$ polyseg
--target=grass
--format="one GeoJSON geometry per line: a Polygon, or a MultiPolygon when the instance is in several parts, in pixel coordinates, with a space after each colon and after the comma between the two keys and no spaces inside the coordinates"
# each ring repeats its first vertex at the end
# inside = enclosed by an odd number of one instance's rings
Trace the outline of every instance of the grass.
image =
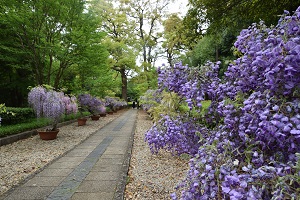
{"type": "MultiPolygon", "coordinates": [[[[13,125],[4,125],[0,126],[0,138],[26,131],[43,127],[50,125],[51,121],[49,119],[45,118],[40,118],[38,119],[34,118],[32,119],[28,119],[28,121],[26,122],[13,125]]],[[[61,122],[68,121],[79,118],[80,114],[81,113],[76,113],[78,114],[73,114],[64,116],[61,121],[61,122]]],[[[87,116],[91,114],[88,112],[84,112],[83,115],[86,116],[87,116]]]]}

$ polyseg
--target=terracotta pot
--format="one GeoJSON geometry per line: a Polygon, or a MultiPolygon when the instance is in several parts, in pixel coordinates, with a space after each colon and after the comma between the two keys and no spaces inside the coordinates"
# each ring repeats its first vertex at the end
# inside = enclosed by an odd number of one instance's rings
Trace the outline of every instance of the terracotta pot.
{"type": "Polygon", "coordinates": [[[82,126],[87,124],[86,123],[87,119],[85,118],[81,118],[77,119],[78,121],[78,126],[82,126]]]}
{"type": "Polygon", "coordinates": [[[100,116],[94,115],[93,116],[92,114],[91,119],[95,121],[99,120],[100,116]]]}
{"type": "Polygon", "coordinates": [[[37,131],[39,135],[42,140],[53,140],[57,138],[57,135],[59,131],[59,129],[55,130],[57,131],[37,131]]]}
{"type": "Polygon", "coordinates": [[[104,114],[100,114],[100,117],[106,117],[106,113],[102,113],[104,114]]]}

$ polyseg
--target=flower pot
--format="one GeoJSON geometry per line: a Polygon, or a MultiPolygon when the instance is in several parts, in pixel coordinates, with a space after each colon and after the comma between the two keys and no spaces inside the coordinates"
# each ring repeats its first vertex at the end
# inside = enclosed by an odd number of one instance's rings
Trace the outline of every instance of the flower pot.
{"type": "Polygon", "coordinates": [[[106,117],[106,113],[102,113],[104,114],[100,114],[100,117],[106,117]]]}
{"type": "Polygon", "coordinates": [[[53,140],[57,138],[57,135],[59,131],[59,129],[55,130],[57,131],[37,131],[39,135],[42,140],[53,140]]]}
{"type": "Polygon", "coordinates": [[[95,121],[99,120],[100,116],[94,115],[93,116],[92,114],[91,119],[95,121]]]}
{"type": "Polygon", "coordinates": [[[78,126],[82,126],[87,124],[86,123],[87,119],[85,118],[79,118],[78,120],[77,118],[78,124],[78,126]]]}

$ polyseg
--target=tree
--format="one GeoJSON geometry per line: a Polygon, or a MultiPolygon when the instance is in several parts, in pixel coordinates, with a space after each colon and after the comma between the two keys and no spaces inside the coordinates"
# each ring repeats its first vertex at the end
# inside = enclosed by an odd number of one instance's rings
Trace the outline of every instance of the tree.
{"type": "MultiPolygon", "coordinates": [[[[108,53],[102,44],[103,32],[98,30],[98,24],[100,20],[89,8],[88,3],[84,0],[63,0],[35,1],[27,0],[23,1],[11,0],[5,0],[0,3],[1,16],[0,25],[2,29],[0,32],[1,37],[0,42],[0,51],[2,55],[0,58],[0,63],[7,67],[0,70],[5,72],[1,81],[0,85],[7,85],[8,82],[16,84],[16,89],[13,85],[9,90],[17,91],[21,89],[27,93],[26,89],[28,85],[37,85],[46,84],[51,85],[55,88],[61,87],[62,83],[71,82],[78,76],[74,70],[80,66],[79,72],[84,71],[94,72],[102,68],[106,68],[108,53]],[[22,77],[14,83],[14,79],[19,79],[17,78],[22,77]],[[22,83],[24,78],[24,84],[22,83]]],[[[22,100],[25,96],[22,92],[22,100]]],[[[73,86],[71,89],[77,88],[73,86]]],[[[93,73],[94,76],[98,73],[93,73]]]]}
{"type": "Polygon", "coordinates": [[[184,17],[183,20],[183,24],[184,28],[183,29],[185,30],[183,34],[185,35],[187,41],[186,46],[189,50],[192,50],[205,33],[207,28],[208,20],[205,18],[206,14],[205,10],[206,10],[203,5],[198,3],[198,1],[194,1],[190,0],[189,3],[190,6],[188,11],[184,17]]]}
{"type": "Polygon", "coordinates": [[[98,0],[94,6],[95,11],[99,14],[103,20],[101,26],[102,30],[104,30],[107,34],[105,41],[105,43],[110,55],[108,60],[110,67],[121,75],[122,91],[122,99],[127,100],[127,76],[133,71],[137,69],[135,61],[137,56],[136,53],[134,35],[132,35],[133,31],[133,26],[128,19],[121,4],[118,9],[114,7],[113,1],[98,0]]]}
{"type": "Polygon", "coordinates": [[[178,59],[184,49],[187,42],[185,37],[183,33],[184,31],[183,26],[183,22],[177,14],[172,14],[163,22],[164,28],[164,38],[165,40],[162,45],[163,48],[166,53],[166,55],[169,65],[173,65],[176,62],[178,62],[178,59]]]}
{"type": "Polygon", "coordinates": [[[3,17],[7,25],[11,27],[11,31],[15,32],[15,39],[19,42],[18,46],[28,55],[29,63],[36,82],[36,84],[47,84],[52,85],[56,88],[58,87],[64,72],[68,68],[78,60],[76,58],[81,57],[81,53],[88,47],[100,41],[95,41],[95,34],[98,38],[102,38],[96,31],[96,24],[94,16],[84,8],[86,5],[84,0],[75,1],[71,0],[57,1],[59,0],[39,1],[28,1],[20,3],[17,1],[11,1],[4,7],[5,13],[3,17]]]}
{"type": "Polygon", "coordinates": [[[209,31],[217,32],[221,30],[225,29],[225,27],[231,27],[236,30],[240,30],[243,28],[247,27],[253,23],[262,20],[268,25],[277,24],[278,16],[282,14],[283,10],[287,10],[291,12],[297,9],[300,3],[299,0],[292,1],[288,0],[282,0],[278,1],[272,0],[257,1],[239,0],[189,0],[190,8],[186,20],[190,17],[194,19],[199,19],[193,22],[198,25],[202,25],[206,22],[209,23],[209,31]],[[199,11],[201,12],[194,12],[199,11]]]}
{"type": "Polygon", "coordinates": [[[184,33],[186,38],[191,41],[190,50],[188,53],[188,57],[190,57],[189,63],[196,65],[200,65],[209,60],[219,60],[223,61],[220,67],[220,74],[222,74],[225,70],[226,63],[234,59],[232,48],[236,37],[243,28],[246,28],[253,23],[257,23],[262,19],[267,25],[276,24],[279,16],[285,10],[293,11],[298,7],[300,0],[294,1],[290,1],[286,0],[278,1],[271,0],[261,1],[233,0],[189,0],[189,4],[190,6],[188,12],[183,21],[186,32],[184,33]],[[200,36],[204,36],[203,40],[200,36]]]}
{"type": "Polygon", "coordinates": [[[159,28],[162,23],[163,18],[167,10],[167,6],[171,2],[167,0],[121,0],[121,4],[125,7],[126,13],[130,20],[134,22],[135,26],[134,32],[136,40],[137,48],[139,49],[141,58],[141,68],[142,72],[146,74],[146,81],[150,89],[151,79],[152,69],[159,56],[160,52],[158,47],[160,43],[160,39],[162,38],[162,34],[159,28]]]}

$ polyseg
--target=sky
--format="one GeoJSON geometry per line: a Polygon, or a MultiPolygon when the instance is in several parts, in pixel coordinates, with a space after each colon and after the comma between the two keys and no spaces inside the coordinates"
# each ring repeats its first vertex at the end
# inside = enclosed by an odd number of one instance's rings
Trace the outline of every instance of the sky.
{"type": "Polygon", "coordinates": [[[186,11],[187,13],[188,7],[187,9],[188,0],[175,0],[174,3],[170,3],[169,7],[170,13],[179,12],[181,16],[185,15],[186,11]]]}

